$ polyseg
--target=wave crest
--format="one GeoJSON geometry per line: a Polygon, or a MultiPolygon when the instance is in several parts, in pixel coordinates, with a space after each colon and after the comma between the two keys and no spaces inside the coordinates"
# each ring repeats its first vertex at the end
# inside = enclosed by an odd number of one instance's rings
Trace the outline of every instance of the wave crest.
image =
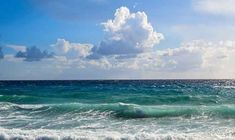
{"type": "Polygon", "coordinates": [[[41,115],[41,114],[54,116],[69,113],[74,113],[83,115],[85,114],[87,115],[92,114],[92,115],[96,114],[108,116],[112,116],[120,118],[150,118],[173,117],[182,117],[203,116],[214,117],[231,118],[235,118],[235,105],[220,105],[202,106],[194,105],[189,106],[185,105],[165,105],[147,106],[132,104],[119,103],[113,104],[83,104],[79,103],[59,104],[35,105],[22,105],[7,103],[1,103],[1,111],[19,111],[29,112],[36,115],[41,115]]]}

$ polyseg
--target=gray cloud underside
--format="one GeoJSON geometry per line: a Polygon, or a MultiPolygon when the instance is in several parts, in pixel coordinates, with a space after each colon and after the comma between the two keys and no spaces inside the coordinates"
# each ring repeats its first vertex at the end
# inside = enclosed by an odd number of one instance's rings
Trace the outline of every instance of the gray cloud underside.
{"type": "Polygon", "coordinates": [[[44,58],[51,58],[53,57],[53,53],[48,53],[48,52],[44,50],[45,51],[42,51],[36,47],[34,46],[35,47],[27,48],[26,51],[20,51],[16,53],[15,57],[18,58],[25,58],[25,61],[29,61],[30,62],[35,61],[39,61],[44,58]]]}
{"type": "Polygon", "coordinates": [[[4,55],[2,51],[2,48],[0,46],[0,59],[3,59],[4,57],[4,55]]]}

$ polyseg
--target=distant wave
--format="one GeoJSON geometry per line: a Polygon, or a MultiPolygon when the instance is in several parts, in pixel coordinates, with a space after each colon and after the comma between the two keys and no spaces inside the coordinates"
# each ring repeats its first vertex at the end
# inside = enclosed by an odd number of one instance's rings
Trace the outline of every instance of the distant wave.
{"type": "Polygon", "coordinates": [[[169,105],[164,105],[148,106],[132,104],[119,103],[109,104],[92,104],[72,103],[62,104],[32,105],[26,104],[28,105],[24,105],[14,104],[5,102],[0,104],[0,110],[3,111],[5,110],[13,112],[16,111],[27,111],[31,113],[31,114],[36,113],[34,114],[40,115],[41,113],[51,115],[57,115],[69,113],[88,113],[86,112],[94,113],[94,112],[120,118],[152,118],[173,117],[184,117],[203,116],[212,117],[231,118],[235,118],[235,105],[213,105],[209,106],[197,105],[169,105]]]}
{"type": "Polygon", "coordinates": [[[218,88],[231,89],[235,89],[235,86],[228,86],[222,85],[224,86],[214,86],[214,88],[218,88]]]}
{"type": "MultiPolygon", "coordinates": [[[[171,105],[172,104],[188,104],[192,105],[193,104],[198,105],[202,105],[202,104],[206,105],[211,104],[221,104],[230,102],[234,102],[235,104],[235,101],[231,101],[231,97],[232,99],[234,95],[228,95],[230,98],[217,95],[173,95],[161,95],[155,96],[141,95],[140,93],[139,97],[131,96],[129,97],[124,95],[109,102],[113,103],[123,101],[130,103],[141,104],[146,105],[150,105],[155,104],[153,105],[167,104],[171,105]]],[[[19,104],[38,104],[51,102],[52,103],[56,103],[60,102],[64,100],[68,102],[70,102],[73,98],[73,96],[69,97],[56,97],[47,95],[46,97],[41,97],[29,95],[0,95],[0,102],[9,102],[19,104]]],[[[96,96],[92,97],[89,97],[89,100],[95,100],[96,96]]]]}

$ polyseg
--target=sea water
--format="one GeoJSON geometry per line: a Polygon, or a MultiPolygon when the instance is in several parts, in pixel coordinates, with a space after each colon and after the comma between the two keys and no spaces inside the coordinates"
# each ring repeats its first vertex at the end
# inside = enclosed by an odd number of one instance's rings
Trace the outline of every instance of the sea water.
{"type": "Polygon", "coordinates": [[[75,139],[88,140],[102,139],[107,140],[111,140],[115,139],[120,140],[165,140],[172,140],[177,139],[182,140],[186,139],[193,140],[208,140],[213,139],[235,140],[235,80],[112,80],[106,81],[98,80],[96,81],[0,81],[0,140],[10,139],[21,140],[25,139],[50,140],[58,139],[69,140],[75,139]]]}

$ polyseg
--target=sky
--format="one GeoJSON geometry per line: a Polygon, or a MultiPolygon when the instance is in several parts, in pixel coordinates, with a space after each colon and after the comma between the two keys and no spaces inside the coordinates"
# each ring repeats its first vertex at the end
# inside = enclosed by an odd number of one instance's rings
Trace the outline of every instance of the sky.
{"type": "Polygon", "coordinates": [[[235,0],[229,0],[123,0],[26,0],[0,0],[0,80],[69,80],[92,79],[228,79],[235,78],[235,0]]]}

